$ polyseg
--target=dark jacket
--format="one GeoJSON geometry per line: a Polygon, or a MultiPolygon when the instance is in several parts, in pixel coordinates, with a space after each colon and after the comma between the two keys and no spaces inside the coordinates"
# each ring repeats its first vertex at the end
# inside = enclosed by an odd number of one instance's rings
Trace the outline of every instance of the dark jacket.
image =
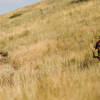
{"type": "Polygon", "coordinates": [[[100,40],[98,40],[95,45],[94,48],[96,49],[100,49],[100,40]]]}

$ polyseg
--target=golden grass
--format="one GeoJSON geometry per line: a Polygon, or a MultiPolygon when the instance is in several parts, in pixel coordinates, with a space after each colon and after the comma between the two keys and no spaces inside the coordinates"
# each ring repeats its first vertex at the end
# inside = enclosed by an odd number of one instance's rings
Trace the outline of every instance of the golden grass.
{"type": "Polygon", "coordinates": [[[92,58],[92,50],[93,46],[96,41],[100,31],[100,14],[99,16],[100,8],[100,0],[90,0],[86,2],[71,4],[69,0],[68,1],[64,0],[60,1],[54,0],[56,1],[49,0],[51,1],[43,1],[33,5],[28,6],[0,16],[0,50],[4,50],[9,52],[9,57],[3,60],[0,57],[0,100],[100,100],[100,64],[98,60],[92,58]],[[9,17],[17,13],[22,13],[22,15],[12,19],[9,17]]]}

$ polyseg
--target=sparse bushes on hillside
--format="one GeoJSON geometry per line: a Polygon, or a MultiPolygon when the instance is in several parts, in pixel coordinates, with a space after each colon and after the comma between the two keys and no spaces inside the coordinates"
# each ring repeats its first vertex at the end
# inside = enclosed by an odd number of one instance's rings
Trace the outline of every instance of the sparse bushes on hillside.
{"type": "Polygon", "coordinates": [[[87,1],[89,0],[71,0],[71,3],[75,3],[87,1]]]}
{"type": "Polygon", "coordinates": [[[22,13],[16,13],[11,16],[10,15],[10,19],[18,17],[22,15],[22,13]]]}
{"type": "MultiPolygon", "coordinates": [[[[76,2],[82,2],[87,1],[89,0],[72,0],[70,1],[74,3],[74,2],[78,3],[76,2]]],[[[45,0],[48,1],[49,4],[54,2],[61,1],[59,0],[45,0]]]]}

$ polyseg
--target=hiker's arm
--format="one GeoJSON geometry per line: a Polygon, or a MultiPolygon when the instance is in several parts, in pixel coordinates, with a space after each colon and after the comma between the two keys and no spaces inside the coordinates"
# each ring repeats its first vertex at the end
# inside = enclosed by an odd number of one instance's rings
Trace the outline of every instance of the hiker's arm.
{"type": "Polygon", "coordinates": [[[94,46],[93,51],[95,51],[96,50],[98,46],[98,41],[94,46]]]}
{"type": "Polygon", "coordinates": [[[92,51],[93,53],[93,58],[97,57],[95,55],[95,50],[96,50],[98,46],[98,41],[94,46],[92,51]]]}
{"type": "Polygon", "coordinates": [[[93,58],[95,58],[95,50],[97,49],[93,48],[92,53],[93,51],[93,58]]]}
{"type": "Polygon", "coordinates": [[[92,51],[95,52],[96,49],[94,47],[92,51]]]}
{"type": "Polygon", "coordinates": [[[97,44],[95,44],[93,48],[93,50],[94,52],[97,48],[97,44]]]}
{"type": "Polygon", "coordinates": [[[93,51],[93,58],[95,58],[95,51],[97,48],[97,43],[96,43],[93,48],[92,53],[93,51]]]}

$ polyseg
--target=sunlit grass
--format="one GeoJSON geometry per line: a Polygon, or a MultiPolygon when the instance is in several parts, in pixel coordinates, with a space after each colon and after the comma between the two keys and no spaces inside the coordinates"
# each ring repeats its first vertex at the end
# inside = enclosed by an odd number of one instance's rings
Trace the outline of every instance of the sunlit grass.
{"type": "Polygon", "coordinates": [[[8,51],[9,55],[7,58],[0,57],[0,100],[99,100],[100,96],[100,67],[99,69],[100,64],[98,60],[92,58],[92,48],[98,37],[100,32],[100,21],[99,17],[100,7],[100,1],[96,0],[90,0],[86,2],[73,3],[69,0],[61,0],[63,1],[57,0],[52,0],[48,1],[43,1],[34,5],[29,6],[25,7],[4,15],[0,15],[0,50],[8,51]],[[24,13],[20,16],[10,19],[10,16],[20,12],[24,13]]]}

